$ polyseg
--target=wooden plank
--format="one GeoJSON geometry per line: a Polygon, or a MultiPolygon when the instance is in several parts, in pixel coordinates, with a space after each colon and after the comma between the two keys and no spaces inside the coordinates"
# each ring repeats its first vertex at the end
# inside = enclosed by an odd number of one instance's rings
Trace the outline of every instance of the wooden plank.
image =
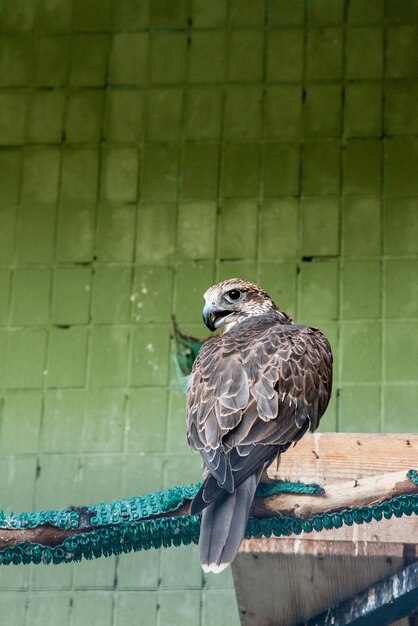
{"type": "Polygon", "coordinates": [[[269,469],[269,476],[273,478],[286,478],[308,482],[329,483],[340,480],[356,479],[369,475],[375,475],[405,469],[417,468],[418,462],[418,434],[380,434],[317,433],[305,435],[303,439],[281,456],[279,468],[273,463],[269,469]]]}
{"type": "MultiPolygon", "coordinates": [[[[295,626],[387,578],[403,568],[407,562],[406,553],[417,555],[418,517],[414,516],[342,528],[337,530],[297,535],[288,538],[252,539],[244,541],[232,567],[242,626],[295,626]]],[[[273,464],[268,473],[271,478],[307,482],[316,482],[322,485],[337,483],[337,489],[345,490],[344,482],[351,481],[351,485],[365,477],[418,468],[418,435],[387,435],[322,433],[306,437],[283,455],[278,470],[273,464]]],[[[402,619],[397,626],[406,626],[408,620],[402,619]]]]}
{"type": "MultiPolygon", "coordinates": [[[[295,626],[353,596],[373,584],[387,578],[403,567],[403,558],[400,548],[397,554],[390,556],[379,554],[360,554],[354,558],[349,554],[326,554],[326,547],[333,544],[326,543],[322,548],[324,554],[286,553],[254,553],[240,552],[232,564],[232,569],[242,626],[295,626]]],[[[300,550],[303,550],[302,545],[306,542],[300,542],[300,550]]],[[[392,543],[391,552],[395,551],[392,543]]]]}
{"type": "Polygon", "coordinates": [[[338,626],[385,626],[403,617],[411,615],[414,610],[418,608],[418,562],[417,562],[394,574],[390,578],[379,583],[359,594],[355,597],[342,603],[338,606],[315,617],[300,626],[326,626],[330,624],[338,624],[338,626]]]}

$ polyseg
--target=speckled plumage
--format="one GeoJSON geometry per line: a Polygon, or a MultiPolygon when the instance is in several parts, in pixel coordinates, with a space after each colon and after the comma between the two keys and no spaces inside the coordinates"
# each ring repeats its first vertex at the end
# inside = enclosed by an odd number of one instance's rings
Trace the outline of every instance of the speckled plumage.
{"type": "Polygon", "coordinates": [[[192,512],[202,511],[202,533],[207,532],[208,518],[216,516],[217,509],[226,509],[228,497],[237,499],[237,491],[240,486],[246,484],[245,505],[239,507],[246,512],[240,518],[239,538],[235,535],[233,551],[227,549],[229,538],[234,528],[229,529],[215,563],[211,559],[212,544],[203,548],[209,556],[201,553],[202,564],[212,571],[223,567],[225,552],[231,561],[242,539],[249,510],[261,472],[293,442],[298,441],[309,427],[312,432],[316,429],[330,399],[332,379],[332,355],[329,343],[319,330],[294,324],[288,316],[278,309],[266,293],[257,286],[239,279],[232,279],[209,288],[205,294],[206,310],[213,311],[211,318],[221,325],[224,332],[204,343],[194,364],[187,391],[187,432],[189,445],[203,456],[205,481],[192,504],[192,512]],[[229,297],[231,290],[239,290],[240,299],[233,303],[229,297]]]}

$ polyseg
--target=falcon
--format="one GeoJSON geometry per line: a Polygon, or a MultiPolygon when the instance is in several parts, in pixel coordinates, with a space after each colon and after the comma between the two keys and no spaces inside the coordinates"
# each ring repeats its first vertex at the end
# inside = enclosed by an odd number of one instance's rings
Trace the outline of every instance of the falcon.
{"type": "Polygon", "coordinates": [[[308,430],[315,431],[330,399],[332,382],[332,354],[329,342],[318,329],[295,324],[260,287],[244,280],[233,278],[210,287],[204,295],[203,321],[212,332],[220,327],[222,333],[204,342],[195,361],[187,385],[187,439],[192,450],[199,452],[203,460],[204,480],[190,507],[190,514],[201,514],[199,550],[202,567],[205,572],[219,573],[234,559],[244,535],[250,510],[258,483],[268,466],[294,442],[298,441],[308,430]]]}

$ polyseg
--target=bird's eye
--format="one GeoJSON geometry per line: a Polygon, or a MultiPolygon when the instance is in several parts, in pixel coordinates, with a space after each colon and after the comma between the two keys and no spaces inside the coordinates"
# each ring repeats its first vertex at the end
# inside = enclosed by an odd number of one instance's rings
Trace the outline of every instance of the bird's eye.
{"type": "Polygon", "coordinates": [[[231,290],[227,293],[227,294],[230,299],[234,301],[238,300],[240,298],[241,294],[241,293],[239,290],[235,289],[231,290]]]}

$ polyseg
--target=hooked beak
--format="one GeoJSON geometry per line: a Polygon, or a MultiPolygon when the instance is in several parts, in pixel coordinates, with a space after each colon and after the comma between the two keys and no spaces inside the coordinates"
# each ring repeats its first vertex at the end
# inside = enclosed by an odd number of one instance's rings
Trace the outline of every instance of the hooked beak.
{"type": "Polygon", "coordinates": [[[231,312],[222,310],[215,306],[211,304],[205,304],[202,313],[202,317],[205,324],[209,330],[214,331],[223,323],[225,319],[231,312]]]}

